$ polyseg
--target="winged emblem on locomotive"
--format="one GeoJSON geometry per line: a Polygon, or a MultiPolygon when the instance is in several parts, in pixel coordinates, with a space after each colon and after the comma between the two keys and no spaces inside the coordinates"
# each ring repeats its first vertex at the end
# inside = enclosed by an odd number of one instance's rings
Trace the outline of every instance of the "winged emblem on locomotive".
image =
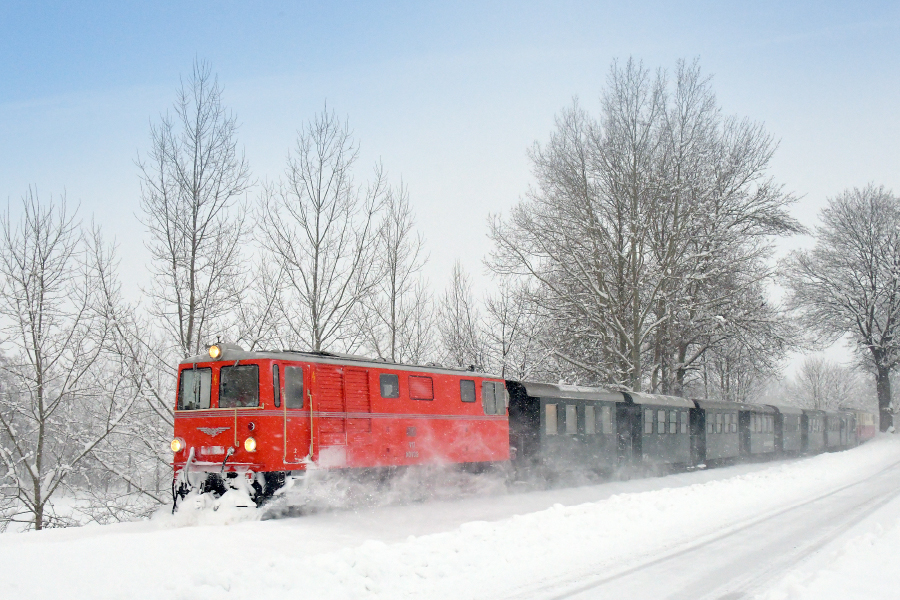
{"type": "Polygon", "coordinates": [[[225,431],[229,429],[228,427],[198,427],[197,429],[202,432],[212,437],[214,437],[225,431]]]}

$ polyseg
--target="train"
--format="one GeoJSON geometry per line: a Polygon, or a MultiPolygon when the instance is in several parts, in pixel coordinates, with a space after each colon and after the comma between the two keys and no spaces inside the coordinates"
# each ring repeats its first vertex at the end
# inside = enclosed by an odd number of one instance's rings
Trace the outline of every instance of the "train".
{"type": "Polygon", "coordinates": [[[356,356],[304,351],[246,351],[235,344],[211,344],[205,354],[187,358],[179,363],[173,435],[173,511],[191,491],[216,497],[231,488],[246,489],[258,505],[268,500],[292,478],[303,477],[310,469],[389,471],[419,465],[456,465],[477,470],[502,465],[515,474],[588,470],[600,473],[630,473],[714,466],[740,460],[849,449],[875,436],[875,416],[860,410],[823,411],[781,406],[724,402],[578,386],[516,381],[466,369],[392,363],[356,356]]]}

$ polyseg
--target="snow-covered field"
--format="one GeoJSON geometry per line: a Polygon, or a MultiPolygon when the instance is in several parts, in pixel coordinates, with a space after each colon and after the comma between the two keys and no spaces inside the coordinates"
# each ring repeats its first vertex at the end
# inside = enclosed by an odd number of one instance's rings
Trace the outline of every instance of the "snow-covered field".
{"type": "MultiPolygon", "coordinates": [[[[815,499],[848,486],[858,492],[878,481],[882,501],[825,543],[754,588],[753,595],[770,600],[785,598],[895,598],[898,581],[884,579],[883,573],[894,571],[900,552],[900,436],[884,436],[854,450],[791,461],[751,465],[558,490],[522,491],[491,482],[478,481],[486,495],[419,503],[336,510],[294,518],[261,521],[256,510],[223,507],[217,511],[182,511],[174,516],[162,511],[149,522],[0,535],[0,598],[253,598],[517,598],[608,597],[599,583],[704,545],[753,528],[775,515],[788,519],[794,506],[815,506],[815,499]]],[[[631,598],[661,596],[632,590],[631,598]]]]}

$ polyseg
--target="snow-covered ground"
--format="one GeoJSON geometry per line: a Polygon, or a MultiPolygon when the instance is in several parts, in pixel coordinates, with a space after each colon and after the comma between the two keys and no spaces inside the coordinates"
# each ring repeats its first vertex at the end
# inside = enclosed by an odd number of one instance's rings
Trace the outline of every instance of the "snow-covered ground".
{"type": "Polygon", "coordinates": [[[163,511],[149,522],[0,535],[0,598],[271,598],[595,598],[618,597],[626,590],[630,598],[700,597],[733,586],[732,598],[898,598],[896,578],[885,578],[900,556],[900,436],[884,436],[854,450],[803,459],[677,474],[665,477],[542,491],[509,490],[496,481],[478,479],[473,483],[484,495],[400,505],[359,507],[263,522],[255,510],[223,507],[217,511],[183,511],[173,516],[163,511]],[[752,549],[739,541],[752,537],[758,541],[785,531],[790,520],[808,520],[809,526],[796,529],[800,544],[776,540],[752,549]],[[713,559],[730,561],[728,568],[713,565],[713,559]]]}

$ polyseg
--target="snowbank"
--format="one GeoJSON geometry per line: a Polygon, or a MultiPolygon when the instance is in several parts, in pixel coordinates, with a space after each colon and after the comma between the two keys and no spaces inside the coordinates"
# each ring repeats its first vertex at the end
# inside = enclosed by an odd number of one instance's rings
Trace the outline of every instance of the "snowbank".
{"type": "MultiPolygon", "coordinates": [[[[581,577],[608,575],[664,551],[710,536],[868,476],[900,460],[900,440],[889,435],[854,450],[795,461],[758,465],[750,472],[730,470],[676,476],[682,487],[637,491],[649,485],[646,480],[613,485],[625,491],[598,501],[573,505],[560,504],[533,513],[515,508],[529,506],[530,494],[482,498],[471,514],[497,516],[490,506],[503,506],[510,516],[494,521],[471,521],[449,530],[395,540],[404,527],[391,522],[407,513],[426,520],[429,510],[453,510],[452,503],[426,504],[404,514],[405,507],[371,511],[336,513],[326,516],[327,527],[307,527],[304,518],[259,522],[236,522],[248,514],[226,507],[211,516],[164,518],[145,523],[0,536],[0,566],[16,576],[0,578],[0,597],[57,598],[208,598],[239,597],[340,599],[345,598],[493,598],[539,594],[581,577]],[[384,531],[361,543],[356,526],[378,530],[373,520],[384,519],[384,531]]],[[[654,481],[665,486],[667,477],[654,481]]],[[[900,536],[892,532],[891,544],[900,536]]]]}

